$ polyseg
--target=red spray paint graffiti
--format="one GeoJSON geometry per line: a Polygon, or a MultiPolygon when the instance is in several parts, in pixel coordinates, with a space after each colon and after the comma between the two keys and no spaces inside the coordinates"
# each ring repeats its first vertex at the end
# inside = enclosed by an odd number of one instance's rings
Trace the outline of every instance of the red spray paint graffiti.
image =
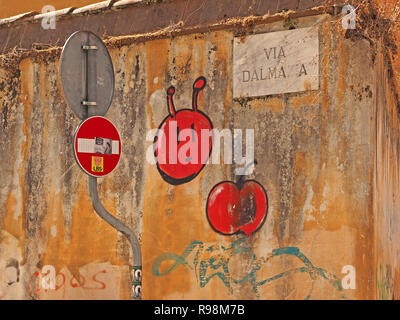
{"type": "Polygon", "coordinates": [[[224,181],[214,186],[208,197],[206,210],[208,220],[213,229],[224,235],[232,235],[241,232],[245,233],[249,237],[260,228],[266,219],[268,208],[268,201],[266,192],[262,185],[254,180],[249,180],[243,181],[241,179],[236,183],[229,181],[224,181]]]}
{"type": "MultiPolygon", "coordinates": [[[[63,272],[59,272],[55,275],[54,282],[55,286],[53,290],[58,291],[63,287],[68,285],[72,288],[81,288],[87,290],[102,290],[106,289],[106,283],[98,279],[99,274],[105,274],[108,272],[105,270],[101,270],[91,275],[91,284],[88,284],[85,277],[81,274],[79,274],[79,281],[73,276],[71,276],[69,281],[67,281],[67,277],[63,272]]],[[[32,274],[29,282],[28,283],[27,291],[31,294],[33,294],[33,292],[38,293],[42,291],[46,292],[53,289],[47,289],[42,287],[42,281],[43,275],[37,271],[32,274]]]]}
{"type": "Polygon", "coordinates": [[[154,140],[155,154],[158,169],[163,179],[167,182],[173,185],[179,185],[191,181],[198,175],[205,165],[211,153],[213,140],[212,133],[212,124],[207,115],[198,109],[198,99],[199,93],[206,87],[206,78],[200,77],[193,83],[192,109],[183,109],[176,111],[173,100],[175,89],[172,85],[167,91],[167,102],[169,110],[169,114],[163,121],[158,129],[157,133],[154,140]]]}

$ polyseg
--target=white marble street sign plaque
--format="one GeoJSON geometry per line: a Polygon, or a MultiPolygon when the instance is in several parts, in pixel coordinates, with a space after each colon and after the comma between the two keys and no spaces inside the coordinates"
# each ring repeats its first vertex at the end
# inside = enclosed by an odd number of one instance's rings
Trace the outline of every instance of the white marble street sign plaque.
{"type": "Polygon", "coordinates": [[[287,93],[299,92],[319,89],[319,49],[318,28],[312,27],[286,31],[274,32],[254,35],[243,38],[241,37],[234,38],[233,55],[233,94],[234,98],[260,96],[287,93]]]}

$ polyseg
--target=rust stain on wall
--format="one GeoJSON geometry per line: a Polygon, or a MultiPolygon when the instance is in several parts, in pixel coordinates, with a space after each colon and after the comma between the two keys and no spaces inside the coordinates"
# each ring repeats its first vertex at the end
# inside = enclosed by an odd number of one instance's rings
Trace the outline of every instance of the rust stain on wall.
{"type": "Polygon", "coordinates": [[[381,85],[377,87],[377,147],[376,151],[377,157],[376,169],[374,178],[376,191],[374,202],[376,209],[375,219],[376,223],[375,227],[376,241],[375,247],[376,253],[376,294],[378,299],[399,299],[400,291],[398,282],[399,276],[398,268],[399,256],[399,250],[398,241],[400,233],[398,226],[399,216],[397,212],[399,205],[398,195],[399,191],[398,185],[399,173],[398,161],[399,153],[398,125],[399,115],[397,106],[398,104],[392,90],[392,82],[396,80],[388,74],[385,67],[385,63],[387,56],[382,49],[382,44],[379,44],[381,51],[377,58],[378,74],[377,80],[381,85]]]}

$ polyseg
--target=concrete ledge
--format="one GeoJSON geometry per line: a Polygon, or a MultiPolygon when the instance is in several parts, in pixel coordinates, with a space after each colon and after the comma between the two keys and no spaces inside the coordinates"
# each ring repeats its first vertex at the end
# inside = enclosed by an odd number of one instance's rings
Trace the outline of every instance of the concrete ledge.
{"type": "Polygon", "coordinates": [[[84,14],[88,14],[104,10],[106,10],[112,7],[112,5],[117,1],[115,0],[106,0],[108,1],[104,1],[97,3],[89,5],[79,8],[75,9],[72,13],[72,15],[84,14]]]}
{"type": "MultiPolygon", "coordinates": [[[[208,28],[219,29],[240,27],[240,23],[236,24],[231,21],[250,17],[258,23],[266,23],[265,19],[256,19],[266,17],[273,19],[281,19],[285,17],[274,17],[279,13],[290,10],[290,17],[299,16],[314,15],[326,12],[332,13],[332,5],[326,5],[327,0],[276,0],[260,1],[254,6],[254,0],[171,0],[160,2],[149,3],[138,0],[110,0],[76,9],[66,8],[57,12],[57,18],[56,29],[43,30],[39,20],[47,15],[31,12],[6,19],[0,20],[0,54],[8,51],[13,48],[29,50],[32,48],[32,43],[42,43],[49,47],[55,47],[62,46],[69,36],[74,32],[80,30],[88,30],[105,37],[122,37],[160,33],[160,30],[173,29],[175,35],[177,30],[181,33],[201,32],[207,32],[208,28]],[[20,23],[13,23],[20,20],[20,23]]],[[[346,0],[332,0],[331,4],[343,5],[346,0]]]]}
{"type": "Polygon", "coordinates": [[[71,8],[60,9],[62,10],[57,10],[53,12],[49,12],[36,15],[35,15],[33,19],[36,20],[42,20],[43,18],[50,17],[54,15],[55,15],[55,17],[67,16],[71,14],[74,9],[77,9],[74,7],[69,7],[71,8]]]}
{"type": "Polygon", "coordinates": [[[120,1],[116,1],[113,5],[113,7],[123,7],[137,4],[143,1],[141,0],[122,0],[120,1]]]}
{"type": "Polygon", "coordinates": [[[23,13],[18,15],[3,19],[0,19],[0,26],[12,23],[23,20],[29,18],[38,14],[38,12],[34,11],[29,11],[31,12],[23,13]]]}

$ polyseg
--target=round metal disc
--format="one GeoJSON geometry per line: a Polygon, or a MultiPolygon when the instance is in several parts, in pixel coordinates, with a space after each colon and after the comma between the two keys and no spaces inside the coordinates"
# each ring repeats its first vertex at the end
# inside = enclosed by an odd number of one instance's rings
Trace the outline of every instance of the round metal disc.
{"type": "Polygon", "coordinates": [[[98,36],[91,32],[83,31],[78,31],[71,35],[64,45],[61,56],[60,71],[64,95],[69,105],[77,116],[82,120],[92,116],[103,116],[107,113],[112,101],[114,90],[114,73],[112,61],[108,51],[104,43],[98,36]]]}
{"type": "Polygon", "coordinates": [[[75,132],[74,137],[73,147],[75,159],[82,170],[87,174],[94,177],[103,177],[109,174],[115,169],[119,162],[122,150],[121,147],[121,140],[118,131],[112,122],[106,118],[101,116],[96,116],[85,119],[81,122],[75,132]]]}

